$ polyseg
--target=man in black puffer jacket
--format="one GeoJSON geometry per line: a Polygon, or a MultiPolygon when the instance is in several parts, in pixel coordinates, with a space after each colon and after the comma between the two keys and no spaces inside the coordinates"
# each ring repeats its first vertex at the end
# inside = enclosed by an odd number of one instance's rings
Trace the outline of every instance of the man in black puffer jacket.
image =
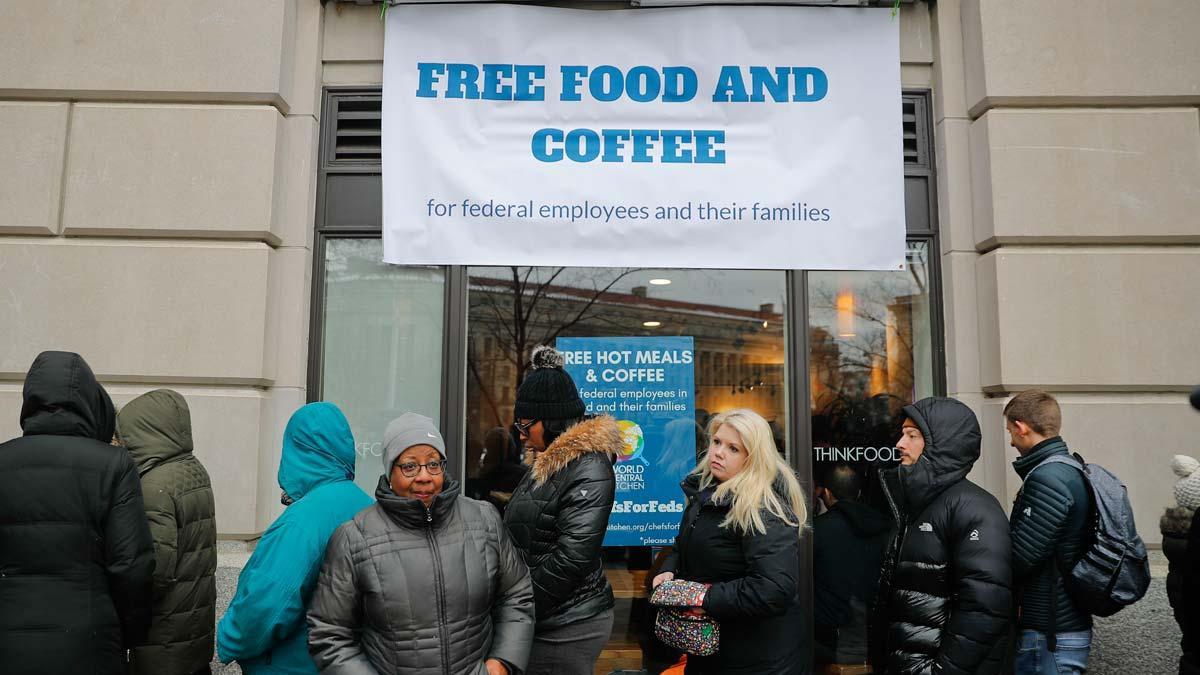
{"type": "Polygon", "coordinates": [[[884,672],[894,675],[958,674],[989,675],[1001,672],[1008,649],[1012,605],[1009,531],[1007,519],[996,498],[964,478],[980,455],[981,430],[973,412],[961,402],[946,398],[927,398],[903,408],[905,420],[898,446],[902,454],[901,467],[881,471],[882,484],[898,528],[884,560],[875,617],[885,620],[871,646],[875,663],[886,663],[884,672]]]}
{"type": "Polygon", "coordinates": [[[1077,608],[1063,585],[1061,570],[1070,570],[1085,552],[1091,532],[1090,515],[1093,509],[1089,489],[1079,468],[1056,462],[1044,464],[1051,456],[1070,454],[1065,441],[1060,437],[1061,413],[1057,400],[1041,390],[1027,390],[1014,396],[1003,411],[1011,445],[1021,454],[1012,464],[1024,483],[1014,503],[1011,518],[1014,581],[1018,594],[1018,647],[1015,669],[1016,675],[1038,675],[1044,672],[1068,674],[1086,672],[1091,645],[1092,616],[1077,608]]]}
{"type": "Polygon", "coordinates": [[[0,671],[8,675],[125,674],[126,650],[143,642],[150,624],[154,554],[136,466],[126,450],[110,445],[116,425],[112,402],[80,355],[66,352],[44,352],[36,358],[25,379],[21,415],[22,437],[0,444],[0,671]]]}

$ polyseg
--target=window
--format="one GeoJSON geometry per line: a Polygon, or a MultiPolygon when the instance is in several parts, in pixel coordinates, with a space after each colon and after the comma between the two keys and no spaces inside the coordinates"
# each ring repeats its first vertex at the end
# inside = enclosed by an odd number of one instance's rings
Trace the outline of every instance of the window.
{"type": "MultiPolygon", "coordinates": [[[[689,336],[694,344],[694,415],[669,421],[663,443],[676,443],[672,430],[685,435],[698,454],[707,446],[703,428],[711,414],[739,407],[753,408],[770,422],[781,450],[788,447],[785,328],[786,274],[772,271],[582,268],[477,267],[468,269],[466,493],[502,507],[521,477],[520,450],[512,432],[514,399],[533,347],[567,337],[689,336]]],[[[637,670],[660,656],[650,647],[651,617],[645,602],[645,582],[657,551],[648,547],[616,547],[605,550],[607,572],[617,597],[613,635],[596,672],[625,668],[637,670]]],[[[680,481],[694,466],[694,454],[672,469],[680,481]]],[[[646,456],[655,457],[658,449],[646,448],[646,456]]]]}
{"type": "Polygon", "coordinates": [[[438,420],[441,402],[444,272],[438,268],[392,266],[382,263],[382,241],[377,238],[332,238],[325,241],[322,364],[323,399],[336,403],[346,413],[356,440],[356,482],[372,495],[382,471],[382,437],[387,424],[402,412],[413,411],[438,420]]]}
{"type": "Polygon", "coordinates": [[[899,272],[810,273],[808,286],[810,351],[808,372],[812,414],[813,489],[821,512],[813,520],[814,652],[817,664],[861,665],[867,662],[867,631],[883,554],[894,524],[877,482],[878,469],[897,465],[899,456],[894,446],[901,422],[901,407],[935,392],[932,360],[934,336],[929,285],[928,241],[909,243],[907,271],[899,272]]]}

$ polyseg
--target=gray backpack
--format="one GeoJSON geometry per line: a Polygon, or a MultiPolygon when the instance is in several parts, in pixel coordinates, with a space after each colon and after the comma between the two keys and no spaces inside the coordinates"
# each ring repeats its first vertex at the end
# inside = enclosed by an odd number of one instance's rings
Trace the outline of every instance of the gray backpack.
{"type": "Polygon", "coordinates": [[[1039,467],[1051,463],[1067,464],[1081,470],[1093,499],[1094,507],[1093,535],[1083,555],[1070,570],[1061,570],[1065,587],[1079,609],[1096,616],[1107,617],[1142,598],[1150,585],[1150,571],[1146,548],[1136,530],[1133,513],[1125,485],[1112,473],[1100,466],[1086,463],[1078,453],[1071,456],[1060,454],[1047,458],[1039,467]]]}

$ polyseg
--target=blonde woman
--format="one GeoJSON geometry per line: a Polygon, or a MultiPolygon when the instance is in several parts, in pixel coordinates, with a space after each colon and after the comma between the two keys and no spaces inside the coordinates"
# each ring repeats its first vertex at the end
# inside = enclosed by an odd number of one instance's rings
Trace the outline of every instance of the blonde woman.
{"type": "Polygon", "coordinates": [[[711,584],[696,606],[720,622],[720,652],[710,657],[688,656],[686,674],[789,675],[808,671],[808,650],[802,641],[803,625],[797,595],[800,566],[800,539],[807,516],[805,499],[795,475],[777,451],[768,422],[751,410],[739,409],[716,415],[708,425],[710,444],[704,457],[681,485],[688,499],[674,551],[652,585],[676,578],[711,584]]]}

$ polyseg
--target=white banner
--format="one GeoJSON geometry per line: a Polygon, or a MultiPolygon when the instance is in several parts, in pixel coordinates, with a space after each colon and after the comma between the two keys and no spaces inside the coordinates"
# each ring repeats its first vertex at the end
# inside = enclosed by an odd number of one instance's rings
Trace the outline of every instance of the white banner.
{"type": "Polygon", "coordinates": [[[592,11],[505,5],[461,6],[395,6],[387,12],[382,139],[385,262],[404,264],[851,269],[902,270],[905,242],[898,24],[885,8],[713,7],[646,10],[592,11]]]}

